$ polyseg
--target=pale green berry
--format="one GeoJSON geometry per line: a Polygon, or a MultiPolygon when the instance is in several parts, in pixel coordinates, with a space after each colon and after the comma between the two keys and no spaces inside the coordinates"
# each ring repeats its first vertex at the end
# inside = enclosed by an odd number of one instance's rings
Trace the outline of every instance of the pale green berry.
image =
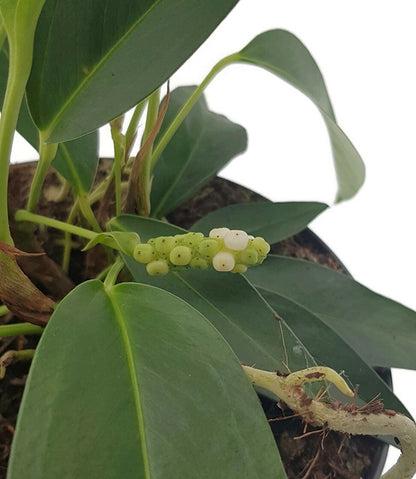
{"type": "Polygon", "coordinates": [[[171,236],[163,236],[156,238],[155,247],[156,252],[161,254],[168,255],[171,251],[177,244],[177,239],[171,236]]]}
{"type": "Polygon", "coordinates": [[[235,261],[234,256],[230,252],[220,251],[220,252],[216,254],[213,258],[212,263],[215,270],[220,271],[225,271],[225,272],[233,270],[233,269],[235,265],[235,261]]]}
{"type": "Polygon", "coordinates": [[[163,260],[154,260],[156,261],[152,261],[146,265],[146,269],[148,274],[151,275],[166,275],[169,271],[169,267],[167,261],[163,260]]]}
{"type": "Polygon", "coordinates": [[[152,238],[148,240],[147,243],[153,246],[155,246],[156,242],[156,238],[152,238]]]}
{"type": "Polygon", "coordinates": [[[140,263],[145,264],[147,264],[152,261],[155,260],[156,256],[153,246],[149,244],[144,244],[140,243],[135,246],[133,254],[134,259],[140,263]]]}
{"type": "Polygon", "coordinates": [[[236,264],[232,271],[232,273],[245,273],[247,270],[248,269],[246,265],[244,264],[238,263],[240,264],[236,264]]]}
{"type": "Polygon", "coordinates": [[[207,258],[211,258],[217,253],[220,248],[220,244],[217,240],[213,239],[205,239],[200,242],[198,246],[198,252],[203,256],[207,258]]]}
{"type": "Polygon", "coordinates": [[[270,249],[270,245],[261,237],[255,237],[251,242],[251,246],[255,248],[259,255],[264,257],[269,253],[270,249]]]}
{"type": "Polygon", "coordinates": [[[204,238],[204,235],[201,233],[192,232],[187,234],[180,240],[180,244],[193,248],[197,246],[204,238]]]}
{"type": "Polygon", "coordinates": [[[247,233],[241,230],[231,230],[227,232],[223,238],[225,246],[229,249],[236,251],[241,251],[245,249],[248,243],[249,239],[247,233]]]}
{"type": "Polygon", "coordinates": [[[196,257],[191,260],[190,265],[191,268],[200,269],[204,269],[208,268],[208,262],[203,258],[200,257],[196,257]]]}
{"type": "Polygon", "coordinates": [[[190,248],[186,246],[177,246],[172,249],[172,250],[169,255],[169,258],[173,265],[182,266],[188,265],[192,258],[192,253],[190,248]]]}
{"type": "Polygon", "coordinates": [[[257,263],[258,263],[259,257],[258,252],[252,247],[250,249],[250,247],[240,252],[238,257],[241,262],[246,265],[253,265],[257,263]]]}
{"type": "Polygon", "coordinates": [[[223,227],[219,228],[216,228],[212,229],[209,233],[209,237],[212,238],[222,238],[230,231],[229,228],[223,227]]]}

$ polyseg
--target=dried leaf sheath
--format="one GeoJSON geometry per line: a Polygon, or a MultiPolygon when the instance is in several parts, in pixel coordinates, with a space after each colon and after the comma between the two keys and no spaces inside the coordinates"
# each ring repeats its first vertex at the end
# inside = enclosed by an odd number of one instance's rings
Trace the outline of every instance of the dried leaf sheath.
{"type": "MultiPolygon", "coordinates": [[[[21,319],[40,326],[45,326],[49,319],[54,307],[54,302],[40,291],[23,272],[18,265],[16,260],[16,256],[31,256],[32,254],[23,252],[5,243],[0,242],[0,299],[15,315],[21,319]]],[[[32,255],[37,257],[37,254],[32,255]]]]}

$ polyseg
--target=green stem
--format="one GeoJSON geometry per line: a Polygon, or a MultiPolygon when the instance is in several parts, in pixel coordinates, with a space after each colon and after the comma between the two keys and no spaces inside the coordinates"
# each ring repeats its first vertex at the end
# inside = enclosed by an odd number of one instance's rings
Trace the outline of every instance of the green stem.
{"type": "MultiPolygon", "coordinates": [[[[140,178],[138,179],[140,183],[140,205],[139,210],[144,216],[148,216],[150,212],[150,175],[152,167],[153,146],[151,146],[149,151],[144,160],[140,178]]],[[[160,100],[160,89],[157,89],[149,98],[145,129],[142,140],[142,145],[143,145],[150,133],[157,120],[158,116],[160,100]]]]}
{"type": "Polygon", "coordinates": [[[23,335],[37,335],[42,334],[43,330],[40,326],[37,326],[31,323],[17,323],[15,324],[0,325],[0,337],[5,337],[23,335]]]}
{"type": "Polygon", "coordinates": [[[97,275],[95,279],[101,280],[106,277],[113,265],[110,265],[105,268],[97,275]]]}
{"type": "Polygon", "coordinates": [[[147,103],[147,99],[145,99],[136,106],[129,124],[125,135],[126,141],[126,157],[130,154],[133,142],[134,141],[139,122],[144,110],[147,103]]]}
{"type": "Polygon", "coordinates": [[[111,123],[110,121],[111,132],[114,148],[114,175],[115,193],[116,215],[117,216],[121,215],[121,176],[123,164],[125,160],[126,143],[126,139],[122,132],[122,120],[125,116],[114,119],[111,123]]]}
{"type": "Polygon", "coordinates": [[[9,310],[6,305],[1,305],[0,308],[0,317],[6,315],[9,311],[9,310]]]}
{"type": "Polygon", "coordinates": [[[116,283],[118,276],[120,272],[123,268],[124,267],[124,263],[120,256],[118,256],[115,261],[114,263],[109,270],[106,277],[104,281],[104,286],[107,288],[111,288],[116,283]]]}
{"type": "Polygon", "coordinates": [[[92,228],[94,232],[98,233],[103,232],[92,210],[88,197],[87,193],[80,193],[77,198],[81,212],[89,224],[92,228]]]}
{"type": "Polygon", "coordinates": [[[35,173],[30,189],[29,196],[27,204],[27,211],[34,212],[39,199],[44,181],[50,165],[53,159],[55,158],[58,146],[58,143],[50,143],[48,144],[44,142],[40,134],[40,147],[39,152],[40,156],[37,165],[35,173]]]}
{"type": "Polygon", "coordinates": [[[35,349],[24,349],[22,350],[10,350],[3,354],[0,358],[0,379],[3,379],[6,373],[6,368],[13,363],[18,361],[22,361],[29,360],[33,359],[35,353],[35,349]]]}
{"type": "Polygon", "coordinates": [[[14,134],[23,97],[26,83],[26,76],[19,77],[20,69],[16,61],[16,55],[10,54],[9,72],[5,96],[0,121],[0,240],[10,245],[14,245],[10,232],[8,218],[8,184],[9,164],[14,134]]]}
{"type": "Polygon", "coordinates": [[[239,60],[238,54],[232,54],[219,61],[211,70],[199,86],[198,86],[171,123],[154,149],[151,162],[151,168],[152,170],[167,145],[174,135],[185,118],[202,94],[204,90],[217,74],[224,68],[230,64],[239,60]]]}
{"type": "Polygon", "coordinates": [[[35,214],[30,212],[26,210],[18,210],[15,214],[15,221],[26,221],[47,226],[82,237],[90,240],[94,239],[97,235],[97,233],[78,226],[73,225],[57,220],[47,217],[35,214]]]}
{"type": "MultiPolygon", "coordinates": [[[[71,233],[65,231],[64,238],[64,244],[62,260],[62,268],[66,273],[69,271],[69,267],[72,247],[71,246],[71,233]]],[[[78,213],[79,207],[78,198],[74,203],[69,213],[66,223],[69,224],[73,224],[78,213]]]]}

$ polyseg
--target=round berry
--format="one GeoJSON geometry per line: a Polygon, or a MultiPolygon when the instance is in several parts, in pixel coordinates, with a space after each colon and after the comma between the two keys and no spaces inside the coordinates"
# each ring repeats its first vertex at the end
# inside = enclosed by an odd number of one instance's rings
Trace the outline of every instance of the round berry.
{"type": "Polygon", "coordinates": [[[192,248],[196,247],[204,238],[204,235],[201,233],[192,232],[185,235],[185,237],[181,239],[181,244],[189,247],[192,248]]]}
{"type": "Polygon", "coordinates": [[[140,263],[145,264],[147,264],[155,259],[156,256],[155,253],[153,246],[149,244],[144,244],[140,243],[135,246],[133,254],[134,259],[140,263]]]}
{"type": "Polygon", "coordinates": [[[192,253],[190,248],[186,246],[175,246],[171,251],[169,255],[169,258],[173,265],[182,266],[189,264],[192,258],[192,253]]]}
{"type": "Polygon", "coordinates": [[[251,246],[254,247],[260,256],[265,256],[269,253],[270,249],[270,245],[261,237],[256,237],[251,242],[251,246]]]}
{"type": "Polygon", "coordinates": [[[212,229],[209,233],[209,237],[212,238],[222,238],[230,231],[229,228],[223,227],[219,228],[216,228],[212,229]]]}
{"type": "Polygon", "coordinates": [[[215,270],[220,271],[232,271],[235,265],[235,261],[234,257],[231,253],[222,251],[214,255],[212,263],[215,270]]]}
{"type": "Polygon", "coordinates": [[[177,242],[177,241],[174,237],[170,236],[162,236],[157,238],[156,237],[155,248],[156,252],[159,253],[165,254],[169,254],[172,249],[176,246],[177,242]]]}
{"type": "Polygon", "coordinates": [[[231,230],[227,232],[223,238],[225,246],[230,249],[236,251],[241,251],[245,249],[248,243],[249,239],[247,233],[241,230],[231,230]]]}
{"type": "Polygon", "coordinates": [[[146,269],[148,274],[151,275],[166,275],[169,271],[169,267],[167,261],[163,260],[154,260],[156,261],[152,261],[146,265],[146,269]]]}
{"type": "Polygon", "coordinates": [[[200,242],[198,246],[198,252],[203,256],[207,258],[211,258],[217,253],[220,248],[220,245],[218,241],[214,239],[205,239],[200,242]]]}
{"type": "Polygon", "coordinates": [[[246,249],[240,252],[239,255],[239,261],[246,265],[253,265],[257,263],[259,258],[258,252],[253,248],[246,248],[246,249]]]}
{"type": "Polygon", "coordinates": [[[232,271],[232,273],[245,273],[247,270],[248,269],[246,265],[244,264],[238,263],[240,264],[236,264],[232,271]]]}
{"type": "Polygon", "coordinates": [[[200,257],[196,257],[191,260],[190,265],[191,268],[200,269],[204,269],[208,268],[208,263],[204,258],[200,257]]]}

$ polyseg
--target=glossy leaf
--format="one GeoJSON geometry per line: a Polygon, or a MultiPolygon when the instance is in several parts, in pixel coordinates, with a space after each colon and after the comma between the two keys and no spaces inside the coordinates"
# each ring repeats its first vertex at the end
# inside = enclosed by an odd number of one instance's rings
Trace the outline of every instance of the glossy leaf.
{"type": "MultiPolygon", "coordinates": [[[[204,97],[201,97],[192,109],[160,157],[154,169],[154,176],[151,195],[152,211],[152,217],[162,217],[174,209],[195,193],[234,157],[245,150],[247,143],[247,136],[243,127],[230,121],[225,117],[209,110],[204,97]]],[[[193,92],[196,87],[181,87],[171,93],[168,110],[159,135],[162,136],[168,126],[193,92]]]]}
{"type": "Polygon", "coordinates": [[[236,4],[238,0],[213,0],[206,2],[195,0],[125,0],[121,2],[106,2],[104,9],[96,0],[48,0],[42,13],[36,33],[36,44],[33,67],[27,90],[30,109],[35,122],[46,138],[52,142],[62,142],[78,137],[94,130],[132,107],[150,94],[171,76],[174,71],[198,48],[236,4]]]}
{"type": "Polygon", "coordinates": [[[270,243],[275,243],[295,234],[302,230],[317,216],[327,208],[326,204],[313,202],[298,202],[274,203],[267,201],[262,202],[235,204],[213,211],[198,221],[192,226],[192,230],[196,231],[200,231],[206,234],[213,228],[223,226],[233,229],[241,229],[254,236],[259,236],[263,237],[270,243]]]}
{"type": "Polygon", "coordinates": [[[43,335],[31,369],[19,417],[8,473],[8,479],[27,477],[34,479],[78,478],[135,479],[140,478],[171,479],[173,470],[175,477],[186,478],[281,478],[285,477],[275,444],[254,391],[234,355],[218,332],[193,308],[167,292],[144,285],[126,283],[107,289],[99,281],[93,280],[78,287],[59,305],[43,335]]]}
{"type": "Polygon", "coordinates": [[[364,181],[365,171],[364,165],[358,153],[350,141],[337,124],[327,90],[321,73],[315,61],[304,45],[292,34],[283,30],[272,30],[263,33],[254,38],[248,45],[235,55],[235,61],[253,64],[261,67],[275,74],[299,90],[312,100],[318,108],[327,126],[332,147],[338,183],[337,201],[349,199],[358,191],[364,181]]]}
{"type": "MultiPolygon", "coordinates": [[[[292,370],[301,369],[314,364],[313,359],[300,342],[283,321],[278,320],[275,313],[251,286],[242,275],[208,270],[179,269],[164,276],[149,276],[146,272],[144,265],[137,263],[133,258],[125,257],[124,259],[136,282],[151,284],[169,291],[185,300],[203,314],[223,335],[241,361],[247,364],[255,364],[260,369],[286,371],[286,362],[292,370]]],[[[139,233],[144,242],[150,237],[161,235],[174,235],[183,231],[166,223],[139,217],[125,215],[119,217],[110,223],[110,228],[139,233]]]]}
{"type": "Polygon", "coordinates": [[[380,377],[348,344],[317,316],[299,304],[270,291],[270,287],[266,289],[259,288],[260,293],[273,308],[279,311],[293,331],[306,346],[318,363],[332,368],[337,371],[343,371],[346,379],[352,387],[359,384],[358,397],[365,403],[370,401],[379,394],[385,408],[408,414],[404,406],[380,377]]]}
{"type": "MultiPolygon", "coordinates": [[[[98,162],[98,131],[77,139],[59,144],[56,156],[52,163],[53,167],[66,179],[77,194],[84,192],[88,192],[93,182],[98,162]]],[[[22,103],[17,124],[17,130],[37,151],[39,147],[39,132],[31,117],[25,98],[22,103]]],[[[7,80],[9,59],[7,50],[4,48],[0,50],[0,102],[1,106],[3,103],[7,80]]]]}
{"type": "Polygon", "coordinates": [[[391,367],[416,369],[416,313],[400,304],[373,292],[347,276],[309,262],[276,256],[270,256],[261,268],[253,268],[247,272],[248,278],[257,286],[279,294],[298,303],[316,315],[342,338],[371,366],[391,367]]]}

